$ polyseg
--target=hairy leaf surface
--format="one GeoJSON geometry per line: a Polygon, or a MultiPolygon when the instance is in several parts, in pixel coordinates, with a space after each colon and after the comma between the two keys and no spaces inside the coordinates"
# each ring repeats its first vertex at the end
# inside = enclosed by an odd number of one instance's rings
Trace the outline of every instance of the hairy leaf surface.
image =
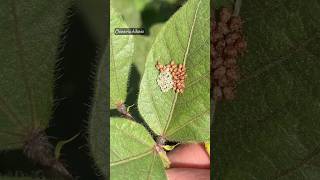
{"type": "Polygon", "coordinates": [[[147,123],[157,134],[164,135],[167,139],[181,141],[203,141],[209,139],[210,107],[210,49],[209,0],[190,0],[178,11],[169,20],[163,27],[159,33],[148,55],[145,67],[145,72],[142,79],[138,103],[139,110],[147,123]],[[184,94],[177,94],[172,91],[163,93],[158,86],[156,80],[159,73],[155,66],[158,60],[162,64],[168,64],[173,60],[177,63],[186,65],[187,71],[186,87],[184,94]]]}
{"type": "Polygon", "coordinates": [[[108,69],[107,65],[109,60],[107,56],[108,52],[108,49],[106,49],[105,53],[101,60],[97,71],[95,87],[95,93],[94,97],[92,101],[92,110],[90,115],[89,128],[89,138],[91,153],[92,154],[96,164],[99,169],[105,177],[107,176],[109,169],[107,166],[109,162],[109,157],[107,153],[109,138],[108,124],[109,120],[108,111],[109,108],[107,96],[109,83],[107,81],[108,72],[107,69],[108,69]]]}
{"type": "Polygon", "coordinates": [[[70,0],[60,0],[52,1],[44,0],[40,1],[36,0],[25,1],[21,0],[2,0],[0,8],[0,30],[1,34],[0,39],[0,98],[0,149],[5,149],[18,148],[22,146],[25,137],[29,130],[36,128],[41,130],[46,128],[51,117],[53,103],[54,69],[57,58],[57,51],[66,13],[70,5],[70,0]]]}

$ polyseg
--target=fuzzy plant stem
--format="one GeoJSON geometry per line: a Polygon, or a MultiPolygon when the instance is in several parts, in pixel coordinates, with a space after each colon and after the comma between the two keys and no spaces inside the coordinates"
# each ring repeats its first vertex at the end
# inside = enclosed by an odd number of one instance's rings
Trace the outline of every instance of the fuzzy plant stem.
{"type": "MultiPolygon", "coordinates": [[[[138,122],[135,117],[128,112],[128,108],[126,107],[124,103],[118,103],[117,106],[117,111],[121,113],[126,119],[132,120],[136,122],[138,122]]],[[[142,122],[143,120],[142,125],[145,127],[155,140],[156,140],[159,135],[156,134],[148,125],[143,119],[142,122]]]]}
{"type": "Polygon", "coordinates": [[[61,177],[61,179],[66,180],[70,180],[74,179],[72,177],[64,166],[59,160],[54,158],[52,150],[53,149],[51,144],[50,144],[46,135],[42,130],[38,129],[35,128],[30,130],[24,144],[23,149],[24,154],[30,159],[34,162],[49,170],[52,173],[61,177]]]}
{"type": "Polygon", "coordinates": [[[233,16],[239,16],[240,10],[242,4],[242,0],[235,0],[234,11],[233,12],[233,16]]]}

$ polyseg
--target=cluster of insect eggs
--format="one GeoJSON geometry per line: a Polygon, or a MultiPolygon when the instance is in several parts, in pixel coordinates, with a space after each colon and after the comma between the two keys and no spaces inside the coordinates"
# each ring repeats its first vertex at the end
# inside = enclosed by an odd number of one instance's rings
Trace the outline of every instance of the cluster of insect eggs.
{"type": "MultiPolygon", "coordinates": [[[[157,61],[156,67],[160,72],[159,78],[162,74],[167,73],[169,72],[172,76],[172,81],[173,85],[172,87],[174,91],[178,93],[182,93],[184,92],[185,84],[185,80],[187,76],[186,72],[186,68],[185,65],[181,64],[175,64],[174,60],[173,62],[172,60],[171,63],[166,65],[163,65],[158,62],[157,61]]],[[[158,80],[158,84],[161,88],[161,86],[158,80]]],[[[162,87],[161,89],[163,89],[162,87]]]]}

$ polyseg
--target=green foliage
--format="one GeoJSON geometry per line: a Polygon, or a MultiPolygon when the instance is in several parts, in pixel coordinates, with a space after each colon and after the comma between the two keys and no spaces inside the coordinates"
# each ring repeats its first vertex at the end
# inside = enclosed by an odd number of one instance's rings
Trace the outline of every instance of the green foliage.
{"type": "Polygon", "coordinates": [[[111,171],[110,175],[111,179],[163,179],[165,176],[163,165],[160,158],[154,148],[155,143],[151,136],[145,129],[143,126],[133,121],[121,118],[111,118],[110,125],[110,159],[110,165],[111,171]]]}
{"type": "Polygon", "coordinates": [[[160,23],[152,26],[150,30],[150,35],[140,35],[134,36],[134,63],[137,67],[138,70],[141,76],[143,74],[146,60],[148,53],[158,33],[161,29],[163,25],[164,24],[160,23]]]}
{"type": "Polygon", "coordinates": [[[140,13],[149,0],[111,0],[111,7],[115,9],[115,11],[122,15],[123,20],[127,23],[129,27],[133,27],[137,28],[141,26],[142,20],[141,22],[141,17],[140,13]]]}
{"type": "Polygon", "coordinates": [[[136,0],[132,1],[135,3],[135,6],[137,10],[141,12],[148,3],[152,2],[152,0],[136,0]]]}
{"type": "MultiPolygon", "coordinates": [[[[145,70],[140,88],[138,107],[145,121],[157,134],[162,135],[170,140],[186,142],[202,142],[209,139],[209,132],[210,84],[208,80],[210,75],[210,65],[209,10],[209,0],[204,0],[200,1],[190,0],[162,27],[150,49],[147,59],[145,70]],[[188,76],[184,95],[178,95],[172,92],[165,94],[161,92],[156,82],[158,71],[155,67],[156,62],[159,58],[162,64],[170,62],[173,58],[178,63],[186,64],[188,76]],[[195,103],[187,103],[192,100],[195,103]],[[162,118],[158,120],[157,115],[162,118]],[[159,127],[158,124],[164,125],[159,127]]],[[[167,157],[162,148],[156,150],[158,146],[152,137],[144,127],[133,121],[124,119],[112,117],[110,131],[111,131],[110,140],[111,143],[110,152],[111,179],[166,179],[165,170],[167,157]]],[[[126,84],[118,84],[122,87],[126,87],[126,84]]],[[[111,83],[111,91],[114,84],[111,83]]]]}
{"type": "Polygon", "coordinates": [[[160,31],[147,57],[146,68],[141,82],[140,91],[138,102],[139,110],[146,122],[157,134],[162,135],[171,140],[176,140],[185,142],[190,141],[204,141],[209,139],[210,107],[210,83],[209,79],[210,75],[210,56],[209,1],[205,0],[199,1],[195,1],[191,0],[173,16],[169,20],[160,31]],[[156,82],[158,71],[155,67],[157,60],[162,64],[168,64],[171,60],[175,60],[175,62],[185,64],[187,69],[187,75],[185,92],[181,95],[171,91],[167,93],[162,93],[156,82]]]}
{"type": "Polygon", "coordinates": [[[56,62],[60,35],[67,10],[70,6],[70,1],[57,0],[53,1],[44,0],[40,1],[36,0],[25,1],[21,0],[2,0],[0,8],[0,22],[1,26],[0,30],[1,34],[0,41],[0,103],[0,150],[15,148],[20,148],[23,144],[24,139],[30,129],[45,129],[51,117],[53,102],[54,66],[56,62]]]}
{"type": "Polygon", "coordinates": [[[133,56],[134,46],[133,39],[132,35],[114,35],[115,28],[126,28],[126,25],[119,15],[115,11],[111,6],[110,32],[110,54],[111,58],[110,59],[110,104],[111,108],[116,108],[116,103],[124,102],[127,94],[127,89],[128,77],[130,70],[130,66],[132,62],[133,56]]]}
{"type": "Polygon", "coordinates": [[[315,180],[320,178],[319,168],[320,156],[319,144],[320,114],[320,80],[319,44],[320,36],[320,1],[313,0],[306,2],[298,0],[282,1],[275,0],[267,1],[243,1],[240,13],[245,22],[244,26],[248,44],[248,52],[240,61],[242,77],[237,88],[238,93],[236,101],[218,103],[216,108],[214,125],[212,131],[214,135],[214,157],[217,164],[214,171],[215,179],[231,180],[238,179],[251,180],[255,179],[266,180],[272,179],[291,180],[315,180]]]}
{"type": "MultiPolygon", "coordinates": [[[[123,18],[123,19],[129,27],[143,27],[141,14],[146,5],[152,1],[148,0],[122,0],[120,1],[116,0],[112,0],[111,2],[114,8],[123,18]]],[[[137,67],[140,75],[142,75],[144,70],[144,66],[146,59],[147,54],[149,51],[154,39],[161,28],[163,24],[159,23],[154,25],[150,28],[150,34],[148,35],[136,35],[132,38],[134,38],[134,56],[133,61],[134,63],[137,67]]]]}

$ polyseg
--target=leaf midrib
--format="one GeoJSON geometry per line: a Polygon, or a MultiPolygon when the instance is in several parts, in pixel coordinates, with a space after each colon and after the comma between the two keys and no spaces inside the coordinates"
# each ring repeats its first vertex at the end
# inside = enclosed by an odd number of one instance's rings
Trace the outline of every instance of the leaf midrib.
{"type": "MultiPolygon", "coordinates": [[[[188,40],[188,42],[185,54],[184,55],[183,64],[185,67],[186,62],[189,52],[191,41],[194,29],[195,23],[196,21],[199,8],[202,1],[203,0],[199,0],[195,13],[193,20],[193,21],[189,35],[188,40]]],[[[164,129],[162,135],[165,135],[172,119],[173,114],[175,107],[178,96],[178,93],[175,93],[175,95],[173,101],[168,118],[166,122],[165,128],[164,129]]]]}

